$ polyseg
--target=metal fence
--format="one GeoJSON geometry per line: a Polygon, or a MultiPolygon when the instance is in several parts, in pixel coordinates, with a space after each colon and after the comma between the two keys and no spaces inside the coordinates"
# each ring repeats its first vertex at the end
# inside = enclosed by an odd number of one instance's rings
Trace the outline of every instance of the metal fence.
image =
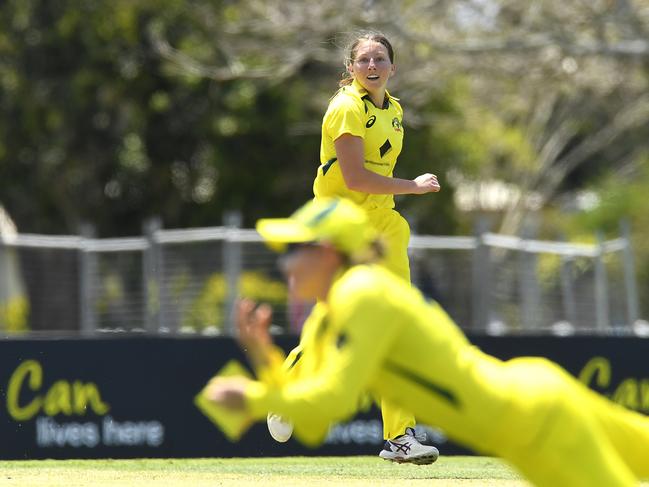
{"type": "MultiPolygon", "coordinates": [[[[266,248],[255,230],[239,229],[236,215],[230,217],[230,226],[179,230],[162,229],[156,219],[146,223],[144,237],[99,239],[88,236],[50,236],[19,234],[0,240],[0,310],[6,283],[14,282],[13,288],[23,288],[29,308],[24,329],[31,332],[78,332],[88,334],[109,331],[220,333],[232,333],[232,308],[238,296],[244,295],[273,304],[275,330],[298,332],[311,304],[293,300],[276,266],[275,255],[266,248]]],[[[632,254],[628,235],[591,245],[541,241],[484,233],[471,237],[412,236],[410,248],[413,281],[428,297],[438,300],[464,329],[498,334],[515,332],[582,333],[629,333],[646,328],[640,320],[632,254]]],[[[6,318],[0,312],[0,329],[9,330],[6,318]]],[[[84,235],[93,234],[86,228],[84,235]]]]}

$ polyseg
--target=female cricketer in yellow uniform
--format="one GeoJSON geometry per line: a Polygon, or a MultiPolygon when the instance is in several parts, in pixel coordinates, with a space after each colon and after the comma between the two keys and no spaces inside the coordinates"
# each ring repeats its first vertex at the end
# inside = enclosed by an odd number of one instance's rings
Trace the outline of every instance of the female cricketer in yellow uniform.
{"type": "Polygon", "coordinates": [[[267,329],[271,319],[269,307],[255,308],[248,301],[241,304],[238,320],[242,343],[261,372],[276,376],[271,382],[251,381],[243,378],[213,379],[205,390],[208,398],[216,403],[240,411],[260,420],[269,409],[293,420],[295,437],[310,446],[324,440],[330,424],[351,417],[362,394],[368,391],[412,411],[420,421],[441,427],[450,438],[481,453],[497,455],[508,461],[535,485],[551,487],[616,487],[637,485],[639,478],[649,478],[649,418],[618,406],[587,388],[554,363],[540,358],[518,358],[503,362],[476,349],[438,305],[426,301],[420,292],[380,266],[358,263],[370,260],[374,233],[363,211],[346,200],[312,201],[288,219],[259,220],[257,230],[275,247],[292,243],[283,259],[283,269],[302,298],[317,298],[322,304],[314,324],[320,337],[315,351],[304,357],[307,371],[299,380],[282,382],[282,371],[273,365],[275,353],[267,329]]]}
{"type": "Polygon", "coordinates": [[[324,116],[322,126],[320,157],[321,164],[318,169],[313,188],[316,199],[326,197],[340,197],[348,199],[365,209],[371,222],[386,241],[386,255],[382,263],[389,269],[406,280],[411,280],[407,250],[410,233],[408,225],[404,218],[395,210],[394,194],[421,194],[440,191],[436,175],[424,174],[412,180],[393,178],[393,171],[402,148],[404,136],[403,111],[398,99],[390,95],[386,88],[388,81],[395,71],[393,47],[384,35],[377,33],[368,33],[358,37],[350,46],[346,63],[347,77],[343,78],[339,91],[334,95],[324,116]]]}
{"type": "MultiPolygon", "coordinates": [[[[348,49],[346,64],[346,77],[341,80],[341,87],[333,97],[323,118],[320,154],[321,165],[318,169],[313,188],[316,199],[331,197],[345,197],[365,209],[372,223],[385,239],[386,253],[381,264],[410,283],[410,271],[407,251],[410,234],[408,223],[394,208],[394,194],[421,194],[440,190],[436,175],[424,174],[413,180],[394,178],[393,171],[402,148],[404,133],[402,108],[397,99],[387,93],[386,84],[395,71],[393,47],[384,35],[377,33],[367,33],[357,37],[348,49]]],[[[415,419],[411,413],[395,406],[382,398],[381,407],[385,439],[393,441],[394,447],[382,450],[379,455],[387,460],[403,462],[430,463],[436,460],[439,452],[433,447],[419,444],[414,434],[415,419]],[[413,447],[406,452],[395,444],[405,440],[413,447]]],[[[315,337],[309,329],[311,320],[306,320],[300,343],[288,358],[287,366],[300,367],[299,361],[315,337]]],[[[273,425],[269,420],[269,428],[272,434],[273,425]]]]}

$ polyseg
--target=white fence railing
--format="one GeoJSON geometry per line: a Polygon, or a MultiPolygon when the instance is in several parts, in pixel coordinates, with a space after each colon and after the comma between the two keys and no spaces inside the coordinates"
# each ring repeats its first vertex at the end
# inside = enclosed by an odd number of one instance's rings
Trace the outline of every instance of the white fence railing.
{"type": "MultiPolygon", "coordinates": [[[[275,264],[275,256],[265,247],[256,231],[237,228],[235,218],[233,226],[178,230],[162,229],[155,219],[147,223],[144,237],[99,239],[76,236],[50,236],[19,234],[0,240],[0,263],[12,262],[0,269],[0,310],[10,282],[19,283],[29,302],[27,329],[33,331],[67,331],[89,333],[114,330],[156,332],[232,333],[232,306],[239,295],[248,295],[271,303],[275,310],[274,323],[282,330],[298,331],[310,305],[293,300],[275,264]]],[[[632,253],[627,232],[622,237],[589,245],[535,240],[485,233],[474,237],[412,236],[410,247],[413,282],[429,297],[439,300],[463,328],[492,333],[523,332],[557,332],[631,333],[640,320],[632,253]]],[[[8,329],[0,312],[0,329],[8,329]]]]}

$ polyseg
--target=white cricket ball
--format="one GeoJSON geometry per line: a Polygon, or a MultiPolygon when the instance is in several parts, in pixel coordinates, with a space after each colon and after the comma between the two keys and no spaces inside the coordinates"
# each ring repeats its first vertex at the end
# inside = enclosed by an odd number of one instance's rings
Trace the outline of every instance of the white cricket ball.
{"type": "Polygon", "coordinates": [[[285,420],[279,415],[272,413],[268,413],[267,418],[267,424],[269,432],[273,439],[279,442],[283,443],[288,441],[292,435],[293,429],[293,424],[289,421],[285,420]]]}

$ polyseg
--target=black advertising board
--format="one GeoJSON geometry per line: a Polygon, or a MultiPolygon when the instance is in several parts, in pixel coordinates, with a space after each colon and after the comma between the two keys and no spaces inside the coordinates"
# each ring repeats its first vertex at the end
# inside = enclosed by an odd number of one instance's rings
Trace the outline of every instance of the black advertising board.
{"type": "MultiPolygon", "coordinates": [[[[325,444],[317,449],[308,449],[292,440],[282,445],[271,440],[264,424],[255,425],[236,445],[227,441],[194,404],[194,397],[213,374],[232,358],[246,361],[233,340],[226,338],[140,337],[121,336],[101,339],[13,339],[0,341],[0,459],[272,456],[377,454],[382,444],[380,413],[373,408],[334,428],[325,444]]],[[[559,363],[594,389],[633,409],[649,413],[649,340],[629,337],[497,337],[471,336],[472,341],[484,350],[504,359],[521,355],[545,356],[559,363]]],[[[467,453],[449,442],[437,430],[427,430],[443,454],[467,453]]],[[[295,344],[295,337],[279,337],[279,344],[287,349],[295,344]]]]}

